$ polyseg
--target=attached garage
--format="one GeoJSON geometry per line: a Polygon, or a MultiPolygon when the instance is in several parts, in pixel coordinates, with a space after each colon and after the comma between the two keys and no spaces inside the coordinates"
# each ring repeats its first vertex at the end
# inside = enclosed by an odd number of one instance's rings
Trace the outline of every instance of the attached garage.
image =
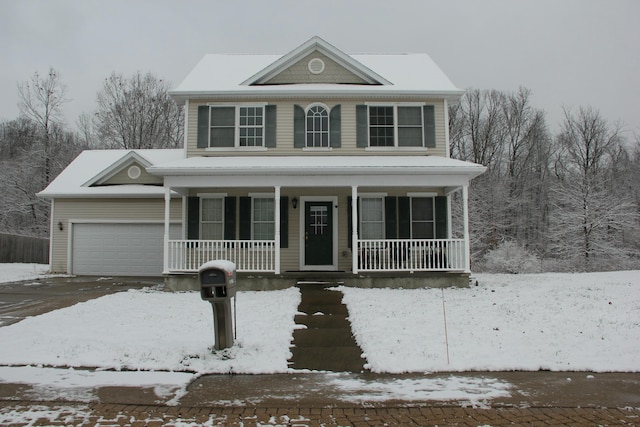
{"type": "MultiPolygon", "coordinates": [[[[163,273],[163,224],[159,223],[78,223],[73,225],[72,234],[71,261],[71,273],[77,275],[159,276],[163,273]]],[[[181,235],[177,225],[172,231],[171,235],[181,235]]]]}

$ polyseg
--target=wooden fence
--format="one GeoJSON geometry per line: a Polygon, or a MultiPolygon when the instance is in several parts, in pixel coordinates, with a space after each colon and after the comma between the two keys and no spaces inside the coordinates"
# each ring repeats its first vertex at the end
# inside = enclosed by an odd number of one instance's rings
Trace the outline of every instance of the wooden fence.
{"type": "Polygon", "coordinates": [[[28,263],[49,264],[49,239],[25,236],[0,233],[0,263],[28,263]]]}

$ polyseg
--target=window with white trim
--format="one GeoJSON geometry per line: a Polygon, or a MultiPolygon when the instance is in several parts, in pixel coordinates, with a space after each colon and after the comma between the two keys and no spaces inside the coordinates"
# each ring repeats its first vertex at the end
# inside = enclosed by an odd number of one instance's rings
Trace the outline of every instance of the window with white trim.
{"type": "Polygon", "coordinates": [[[369,147],[421,147],[425,146],[423,129],[424,127],[423,119],[424,121],[422,106],[412,105],[368,105],[369,147]]]}
{"type": "Polygon", "coordinates": [[[264,147],[264,114],[264,106],[259,105],[255,106],[242,106],[210,106],[209,125],[209,148],[216,148],[243,147],[264,147]]]}
{"type": "Polygon", "coordinates": [[[224,197],[204,197],[200,199],[200,238],[203,240],[224,240],[224,197]]]}
{"type": "Polygon", "coordinates": [[[271,240],[275,239],[275,201],[273,197],[252,197],[252,240],[271,240]]]}
{"type": "Polygon", "coordinates": [[[319,147],[329,147],[329,115],[327,109],[321,105],[314,105],[309,108],[306,114],[306,147],[312,148],[319,147]]]}
{"type": "Polygon", "coordinates": [[[411,197],[411,235],[413,239],[431,239],[435,238],[435,206],[434,197],[411,197]]]}
{"type": "Polygon", "coordinates": [[[359,198],[360,202],[360,239],[385,239],[384,197],[371,197],[363,196],[359,198]]]}

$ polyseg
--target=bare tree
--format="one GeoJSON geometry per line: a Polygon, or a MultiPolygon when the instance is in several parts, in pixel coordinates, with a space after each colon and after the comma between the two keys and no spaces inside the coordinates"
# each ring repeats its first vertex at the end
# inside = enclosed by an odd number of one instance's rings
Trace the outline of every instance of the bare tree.
{"type": "Polygon", "coordinates": [[[40,128],[42,140],[43,178],[44,183],[48,183],[51,178],[52,130],[55,125],[61,126],[63,121],[62,112],[63,105],[68,101],[66,97],[66,86],[62,81],[59,73],[51,67],[48,73],[44,78],[36,71],[31,79],[18,85],[19,101],[18,105],[21,113],[36,124],[40,128]]]}
{"type": "Polygon", "coordinates": [[[183,129],[183,118],[182,111],[168,95],[169,84],[151,73],[143,74],[139,72],[127,79],[120,74],[113,73],[106,79],[102,88],[97,97],[98,111],[95,116],[96,131],[100,140],[108,146],[129,149],[152,148],[174,148],[179,146],[182,141],[183,129]]]}
{"type": "Polygon", "coordinates": [[[631,200],[624,196],[611,191],[613,176],[610,172],[613,157],[621,146],[621,126],[611,125],[602,117],[598,111],[590,107],[581,107],[574,113],[567,109],[563,110],[565,117],[562,128],[557,138],[560,150],[556,170],[558,183],[554,190],[554,208],[552,235],[556,252],[566,257],[580,258],[584,269],[600,268],[602,263],[596,264],[597,259],[609,261],[621,257],[624,251],[619,232],[634,221],[635,214],[631,200]]]}

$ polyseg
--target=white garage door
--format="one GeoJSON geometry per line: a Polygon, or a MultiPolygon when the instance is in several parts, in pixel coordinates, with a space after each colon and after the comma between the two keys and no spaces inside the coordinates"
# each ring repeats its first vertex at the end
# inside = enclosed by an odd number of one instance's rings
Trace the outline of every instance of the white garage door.
{"type": "MultiPolygon", "coordinates": [[[[72,270],[75,275],[105,275],[128,276],[161,276],[163,269],[163,224],[101,224],[74,224],[73,229],[72,270]]],[[[179,237],[179,226],[172,227],[171,232],[173,239],[177,231],[179,237]]]]}

